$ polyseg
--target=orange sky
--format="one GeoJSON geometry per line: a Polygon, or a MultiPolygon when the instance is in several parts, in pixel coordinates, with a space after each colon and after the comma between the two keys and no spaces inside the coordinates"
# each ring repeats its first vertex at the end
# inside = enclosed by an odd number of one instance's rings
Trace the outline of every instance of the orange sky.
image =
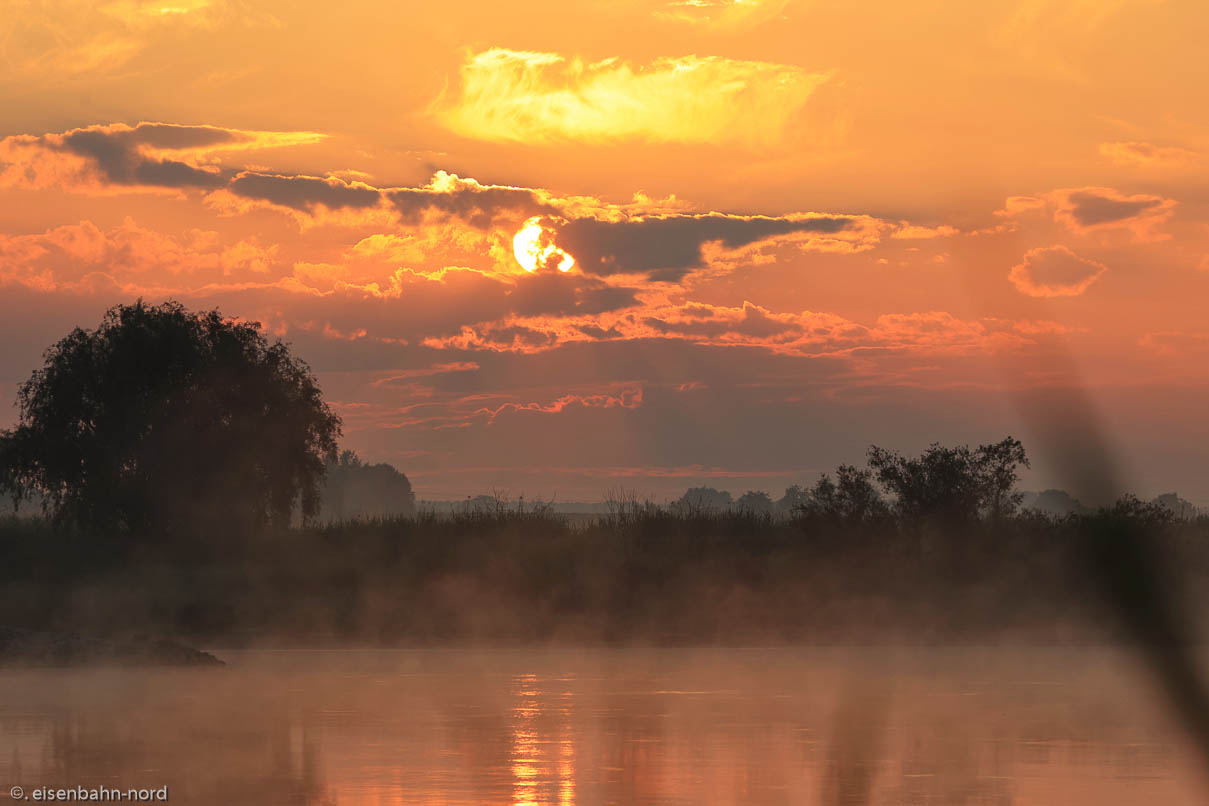
{"type": "MultiPolygon", "coordinates": [[[[1209,254],[1209,8],[1175,0],[993,0],[984,3],[745,0],[456,3],[18,0],[0,23],[0,396],[10,400],[47,345],[116,302],[170,297],[261,323],[311,363],[344,423],[347,447],[405,470],[423,497],[450,498],[492,490],[590,500],[619,485],[664,498],[695,484],[778,491],[863,454],[870,442],[901,449],[1029,434],[1012,401],[1056,397],[1073,384],[1086,386],[1138,491],[1209,500],[1207,397],[1209,254]],[[537,271],[527,273],[514,257],[513,236],[534,217],[543,229],[537,271]]],[[[1055,481],[1042,460],[1025,481],[1035,489],[1055,481]]]]}

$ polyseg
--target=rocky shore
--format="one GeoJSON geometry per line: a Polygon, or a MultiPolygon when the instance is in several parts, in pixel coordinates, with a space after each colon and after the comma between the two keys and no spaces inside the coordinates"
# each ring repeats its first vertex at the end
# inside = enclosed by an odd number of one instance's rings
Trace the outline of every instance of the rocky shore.
{"type": "Polygon", "coordinates": [[[138,638],[114,640],[86,637],[73,633],[43,632],[0,626],[0,666],[67,666],[90,665],[177,666],[222,666],[223,662],[211,654],[165,639],[138,638]]]}

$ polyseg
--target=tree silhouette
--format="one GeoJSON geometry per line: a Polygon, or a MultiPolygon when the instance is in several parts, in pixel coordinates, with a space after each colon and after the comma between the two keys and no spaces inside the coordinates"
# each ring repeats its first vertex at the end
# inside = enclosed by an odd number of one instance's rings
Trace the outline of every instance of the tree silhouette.
{"type": "Polygon", "coordinates": [[[797,513],[803,516],[841,521],[850,524],[866,523],[885,516],[889,510],[873,482],[873,474],[870,470],[857,468],[850,465],[842,465],[837,468],[835,481],[825,473],[797,506],[797,513]]]}
{"type": "Polygon", "coordinates": [[[370,464],[362,462],[352,451],[343,451],[340,456],[329,461],[326,467],[323,489],[321,519],[338,522],[355,518],[373,518],[411,516],[416,512],[415,497],[411,484],[405,475],[388,463],[370,464]]]}
{"type": "Polygon", "coordinates": [[[1065,517],[1073,514],[1084,513],[1088,511],[1082,503],[1063,490],[1047,489],[1038,493],[1023,494],[1022,506],[1026,509],[1050,516],[1059,517],[1065,517]]]}
{"type": "Polygon", "coordinates": [[[47,351],[44,364],[19,390],[20,425],[0,434],[0,484],[20,495],[40,494],[57,523],[137,534],[195,529],[259,527],[287,523],[297,503],[307,518],[317,512],[325,459],[334,456],[341,421],[327,406],[307,365],[293,356],[283,342],[268,343],[256,325],[223,318],[217,310],[194,314],[175,301],[152,307],[141,302],[110,308],[96,330],[77,329],[47,351]]]}
{"type": "Polygon", "coordinates": [[[734,505],[737,511],[757,515],[769,515],[773,512],[774,504],[771,498],[765,491],[747,491],[736,500],[734,505]]]}
{"type": "Polygon", "coordinates": [[[868,464],[878,480],[893,496],[899,516],[914,523],[927,520],[954,525],[971,522],[982,517],[997,522],[1016,513],[1023,496],[1014,489],[1018,479],[1017,467],[1030,465],[1019,440],[1009,437],[999,442],[980,446],[972,451],[967,445],[949,448],[934,443],[918,457],[911,458],[874,446],[869,451],[868,464]]]}

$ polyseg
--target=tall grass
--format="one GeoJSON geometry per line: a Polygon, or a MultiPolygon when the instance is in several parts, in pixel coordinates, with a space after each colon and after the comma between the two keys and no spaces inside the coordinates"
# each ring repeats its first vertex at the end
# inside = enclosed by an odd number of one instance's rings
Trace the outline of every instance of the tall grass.
{"type": "MultiPolygon", "coordinates": [[[[995,523],[978,521],[956,527],[886,516],[856,521],[801,512],[786,518],[753,512],[659,507],[631,496],[615,495],[606,513],[594,519],[568,519],[541,502],[520,505],[499,499],[492,505],[254,534],[212,534],[203,539],[130,545],[109,536],[58,532],[40,520],[0,520],[0,624],[99,633],[165,633],[214,644],[420,644],[458,642],[721,643],[997,640],[1008,636],[1033,641],[1100,640],[1112,637],[1085,576],[1080,547],[1093,518],[1137,519],[1147,512],[1107,512],[1059,519],[1030,512],[995,523]]],[[[1184,594],[1198,598],[1209,573],[1209,521],[1147,524],[1147,538],[1180,568],[1184,594]]]]}

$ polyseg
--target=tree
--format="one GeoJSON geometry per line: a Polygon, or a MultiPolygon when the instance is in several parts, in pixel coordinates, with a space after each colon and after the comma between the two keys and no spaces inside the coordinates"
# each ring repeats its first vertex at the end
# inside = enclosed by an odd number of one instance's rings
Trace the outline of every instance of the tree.
{"type": "Polygon", "coordinates": [[[873,482],[873,474],[870,470],[857,468],[850,465],[842,465],[837,469],[835,482],[826,474],[822,475],[799,506],[797,512],[807,517],[820,517],[852,524],[863,523],[884,516],[889,510],[873,482]]]}
{"type": "Polygon", "coordinates": [[[1029,467],[1029,462],[1020,441],[1009,437],[1001,441],[972,450],[967,446],[947,448],[934,443],[919,457],[911,458],[873,446],[869,453],[869,465],[878,480],[893,496],[899,515],[909,521],[932,520],[953,524],[969,522],[983,517],[996,522],[1015,513],[1023,497],[1015,488],[1018,478],[1017,467],[1029,467]]]}
{"type": "Polygon", "coordinates": [[[316,513],[325,459],[334,455],[341,422],[324,401],[309,368],[280,341],[269,343],[256,325],[223,318],[217,310],[194,314],[175,301],[152,307],[141,301],[111,308],[95,330],[76,329],[46,352],[44,366],[18,389],[19,426],[0,433],[0,482],[20,496],[36,492],[57,522],[91,529],[143,534],[153,531],[253,527],[288,523],[296,503],[307,518],[316,513]]]}
{"type": "Polygon", "coordinates": [[[1175,520],[1189,520],[1195,518],[1198,514],[1196,506],[1172,491],[1160,495],[1153,499],[1152,503],[1169,511],[1175,520]]]}
{"type": "Polygon", "coordinates": [[[778,514],[786,516],[794,514],[809,502],[809,492],[799,485],[794,484],[785,489],[784,495],[776,501],[775,507],[778,514]]]}
{"type": "Polygon", "coordinates": [[[1021,504],[1024,508],[1055,517],[1064,517],[1085,512],[1086,508],[1080,502],[1064,490],[1048,489],[1038,493],[1022,494],[1021,504]]]}
{"type": "Polygon", "coordinates": [[[994,523],[1017,514],[1024,495],[1015,489],[1019,479],[1017,468],[1021,466],[1028,468],[1030,464],[1022,444],[1010,436],[998,442],[979,446],[974,455],[975,471],[979,479],[980,503],[984,515],[994,523]]]}
{"type": "Polygon", "coordinates": [[[331,458],[326,467],[323,489],[321,518],[330,521],[340,521],[361,517],[373,518],[414,515],[416,510],[414,493],[407,477],[390,464],[383,463],[375,464],[364,463],[351,451],[343,451],[338,458],[331,458]]]}
{"type": "Polygon", "coordinates": [[[772,500],[768,493],[761,491],[747,491],[740,496],[735,503],[735,507],[738,511],[758,515],[767,515],[772,514],[774,505],[772,500]]]}

